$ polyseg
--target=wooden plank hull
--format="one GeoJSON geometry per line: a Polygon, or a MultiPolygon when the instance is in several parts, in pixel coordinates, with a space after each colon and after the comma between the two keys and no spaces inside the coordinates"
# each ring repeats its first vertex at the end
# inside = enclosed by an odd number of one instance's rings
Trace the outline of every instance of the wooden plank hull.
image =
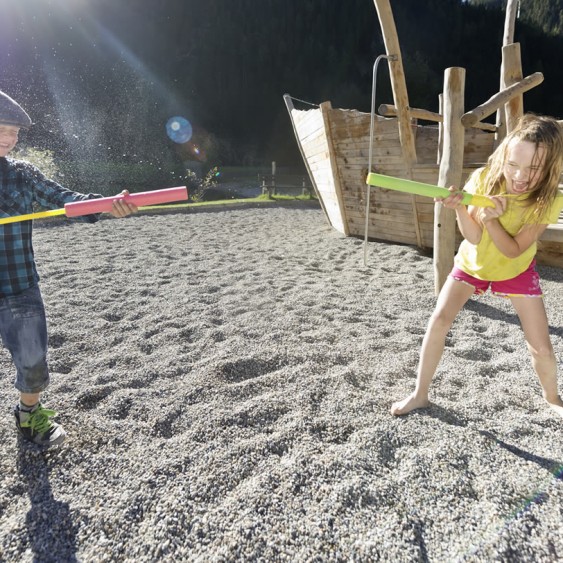
{"type": "Polygon", "coordinates": [[[348,235],[344,214],[339,203],[339,192],[331,165],[329,139],[327,135],[327,131],[321,110],[298,111],[294,109],[291,113],[294,126],[302,147],[303,154],[306,159],[312,182],[316,189],[317,194],[322,200],[324,209],[330,224],[338,231],[348,235]]]}
{"type": "MultiPolygon", "coordinates": [[[[354,110],[334,109],[326,102],[321,107],[304,111],[291,109],[290,113],[300,147],[313,183],[322,202],[329,222],[336,230],[346,235],[365,237],[367,189],[365,181],[368,171],[370,136],[370,114],[354,110]]],[[[367,238],[431,248],[434,243],[434,204],[431,199],[404,193],[371,187],[367,238]]],[[[409,178],[426,183],[437,184],[439,172],[439,128],[434,125],[426,126],[412,125],[418,163],[409,170],[402,156],[397,119],[375,115],[371,171],[397,177],[409,178]]],[[[494,149],[494,133],[477,129],[466,130],[464,145],[464,180],[475,169],[483,165],[494,149]]],[[[550,229],[546,234],[546,240],[539,245],[538,262],[563,267],[563,231],[553,234],[550,229]]]]}

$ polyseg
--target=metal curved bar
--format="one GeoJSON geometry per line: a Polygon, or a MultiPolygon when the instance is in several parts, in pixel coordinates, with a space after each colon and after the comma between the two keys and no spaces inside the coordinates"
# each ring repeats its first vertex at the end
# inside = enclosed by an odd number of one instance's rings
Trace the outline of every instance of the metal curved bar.
{"type": "MultiPolygon", "coordinates": [[[[376,59],[373,67],[372,80],[372,94],[371,103],[370,126],[369,151],[368,164],[368,174],[372,172],[372,160],[373,140],[375,117],[375,107],[377,78],[377,73],[379,62],[383,59],[389,60],[391,56],[385,55],[379,55],[376,59]]],[[[365,224],[364,251],[364,266],[367,266],[368,240],[369,215],[371,186],[366,183],[366,201],[365,224]]]]}

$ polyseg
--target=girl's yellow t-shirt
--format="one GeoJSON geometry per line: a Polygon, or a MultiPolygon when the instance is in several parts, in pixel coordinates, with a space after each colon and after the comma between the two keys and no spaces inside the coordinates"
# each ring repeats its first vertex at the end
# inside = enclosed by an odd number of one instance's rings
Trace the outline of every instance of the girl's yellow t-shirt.
{"type": "MultiPolygon", "coordinates": [[[[492,240],[486,228],[484,228],[480,242],[476,246],[465,240],[461,243],[455,258],[455,265],[460,269],[476,278],[488,281],[499,281],[514,278],[526,270],[536,255],[537,246],[535,242],[517,258],[509,258],[502,254],[492,240]]],[[[507,205],[505,213],[499,218],[500,224],[511,236],[515,236],[526,224],[536,222],[529,219],[530,207],[526,207],[523,203],[527,197],[527,193],[520,196],[507,198],[507,205]]],[[[483,181],[484,175],[484,169],[479,169],[474,172],[463,190],[476,194],[484,195],[486,187],[483,181]]],[[[563,206],[563,194],[560,193],[538,224],[546,224],[557,223],[559,214],[563,206]]]]}

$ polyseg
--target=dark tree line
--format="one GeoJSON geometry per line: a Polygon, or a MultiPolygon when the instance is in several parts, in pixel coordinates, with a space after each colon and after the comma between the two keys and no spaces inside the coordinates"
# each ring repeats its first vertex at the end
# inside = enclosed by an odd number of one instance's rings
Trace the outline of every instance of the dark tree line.
{"type": "MultiPolygon", "coordinates": [[[[523,20],[540,29],[546,34],[559,35],[563,34],[563,0],[521,0],[518,5],[519,11],[523,20]]],[[[496,10],[503,9],[506,5],[506,0],[469,0],[469,3],[474,6],[482,6],[496,10]]]]}
{"type": "MultiPolygon", "coordinates": [[[[92,0],[88,2],[67,2],[63,0],[4,0],[8,5],[0,22],[0,88],[18,98],[30,112],[36,124],[27,141],[96,168],[111,162],[116,166],[145,165],[160,173],[178,170],[184,160],[205,160],[207,164],[257,164],[274,160],[285,166],[301,162],[282,97],[284,93],[316,103],[330,99],[334,107],[350,107],[370,111],[372,62],[385,51],[375,8],[371,0],[210,0],[92,0]],[[174,114],[190,119],[195,133],[191,143],[178,146],[167,138],[163,124],[174,114]]],[[[411,106],[436,111],[445,67],[458,66],[466,67],[466,105],[473,108],[498,90],[504,14],[502,1],[427,0],[391,0],[399,36],[411,106]]],[[[540,70],[545,76],[544,84],[525,95],[525,109],[563,117],[562,63],[563,41],[562,24],[563,0],[522,0],[515,39],[521,43],[524,75],[540,70]]],[[[378,80],[378,103],[393,101],[385,69],[378,80]]]]}

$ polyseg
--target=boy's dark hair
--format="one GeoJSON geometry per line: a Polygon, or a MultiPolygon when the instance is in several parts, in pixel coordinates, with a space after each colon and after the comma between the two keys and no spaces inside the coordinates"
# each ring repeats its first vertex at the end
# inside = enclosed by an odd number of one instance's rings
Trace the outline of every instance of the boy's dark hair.
{"type": "Polygon", "coordinates": [[[32,123],[30,117],[18,103],[2,91],[0,91],[0,124],[16,126],[21,128],[28,129],[32,123]]]}

